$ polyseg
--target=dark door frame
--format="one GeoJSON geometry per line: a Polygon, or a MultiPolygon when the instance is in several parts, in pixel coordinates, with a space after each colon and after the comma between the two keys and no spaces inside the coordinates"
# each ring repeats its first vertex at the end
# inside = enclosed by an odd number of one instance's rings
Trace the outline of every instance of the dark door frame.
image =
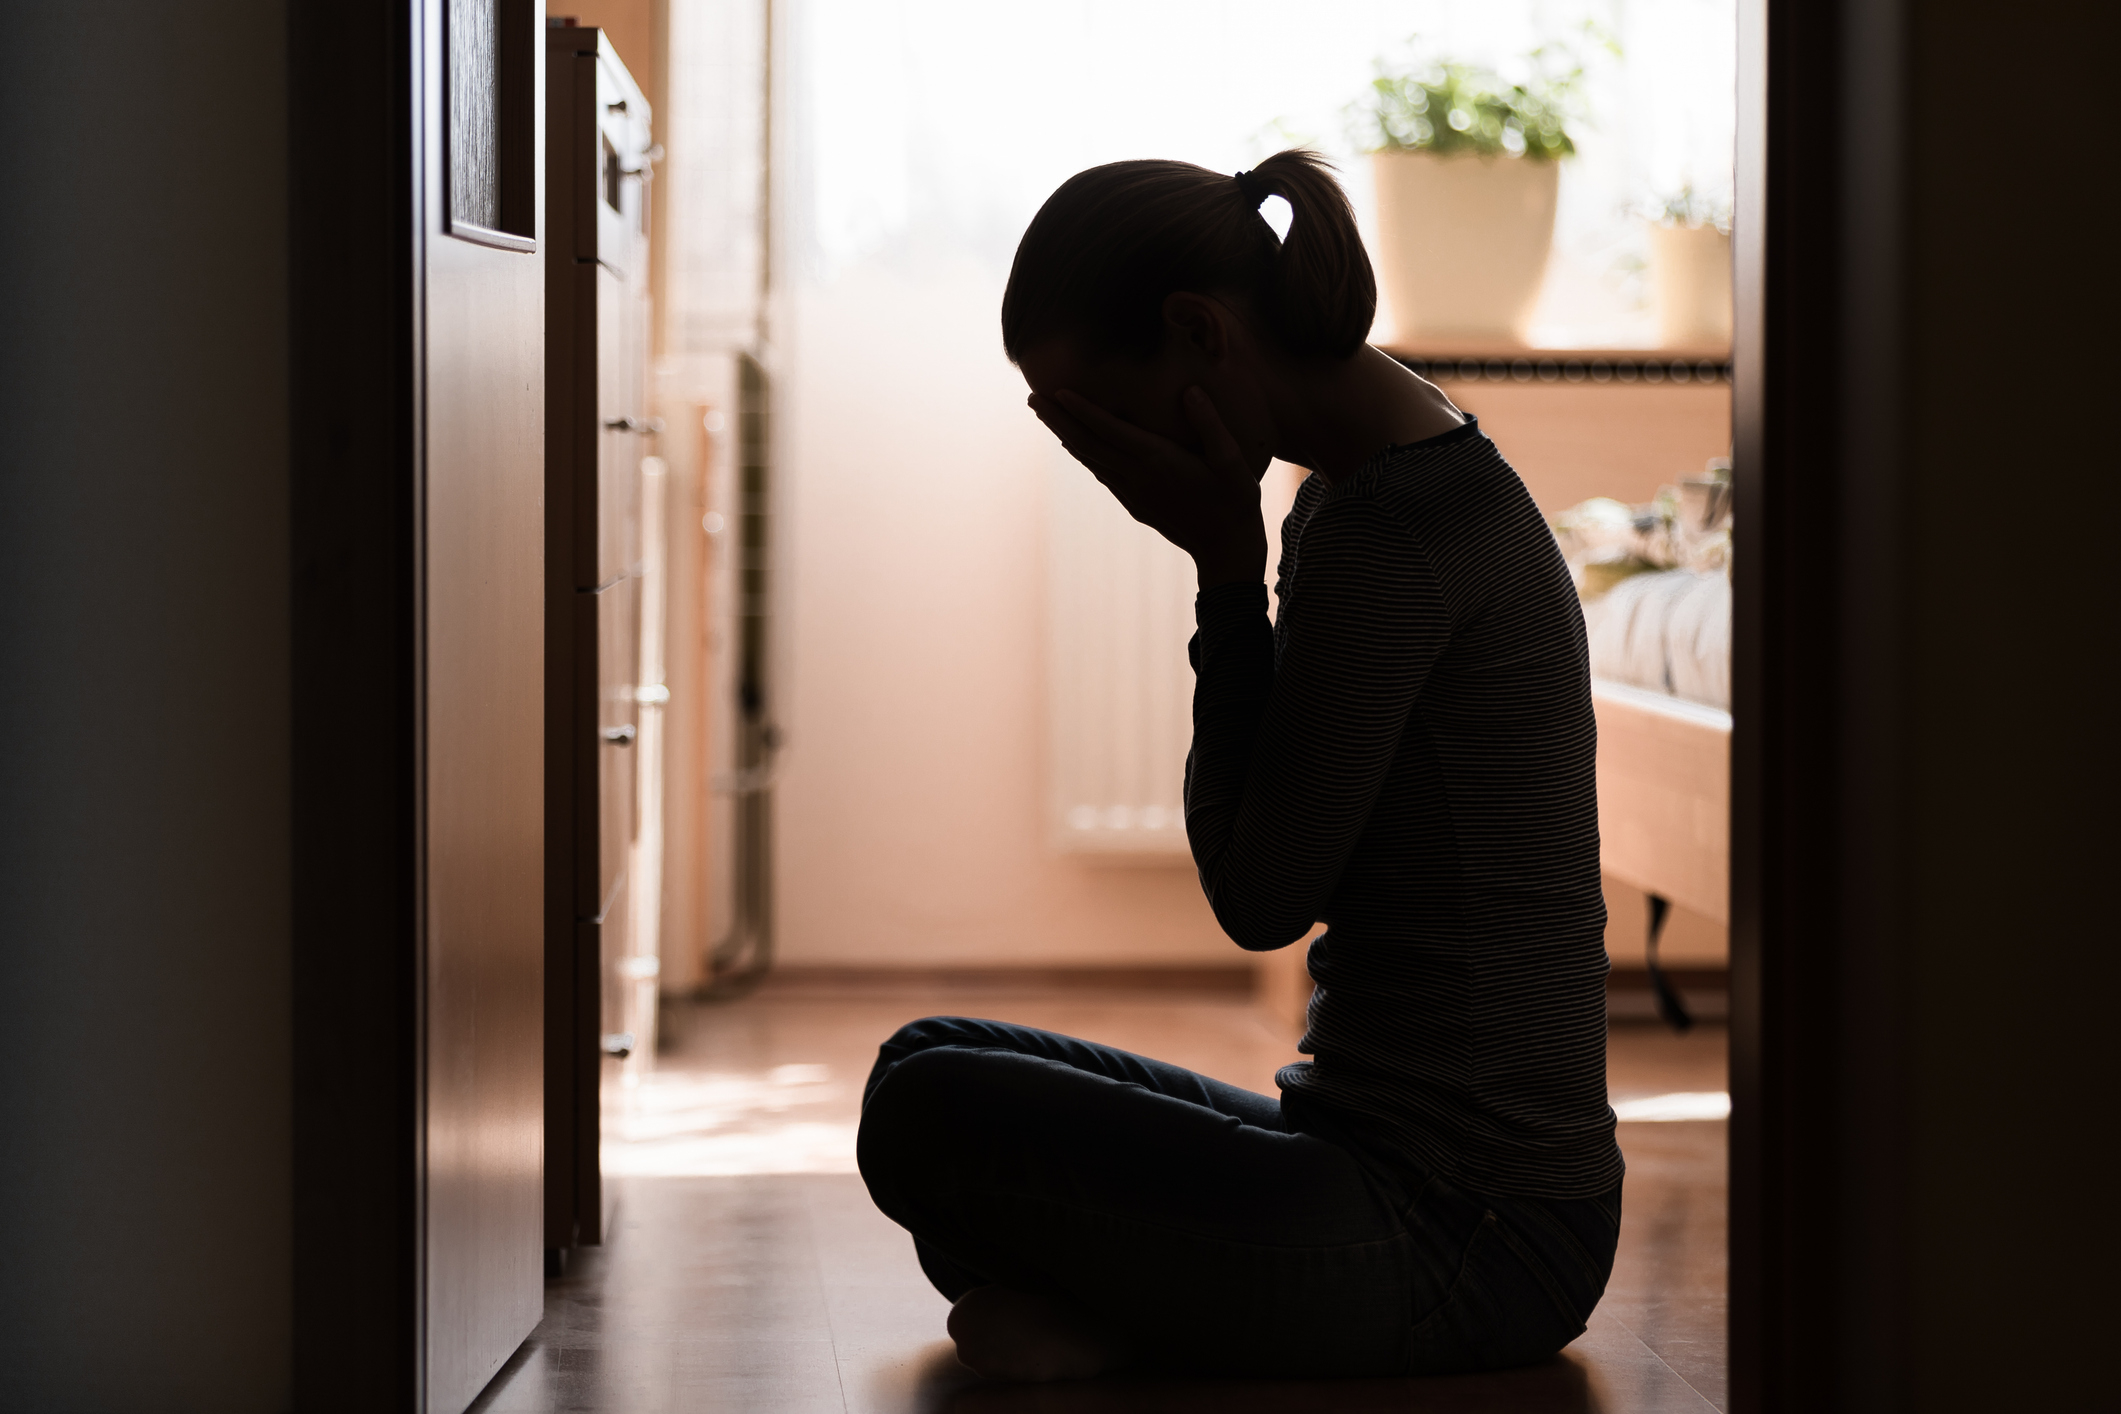
{"type": "Polygon", "coordinates": [[[423,1388],[422,1231],[424,973],[422,792],[423,602],[421,581],[424,417],[419,275],[426,221],[420,88],[421,4],[385,8],[321,2],[289,5],[292,625],[294,1136],[293,1324],[295,1407],[306,1412],[417,1409],[423,1388]]]}
{"type": "Polygon", "coordinates": [[[2108,122],[2113,7],[2076,0],[2016,7],[1952,0],[1741,0],[1734,422],[1736,487],[1730,1210],[1730,1407],[1732,1411],[2077,1408],[2111,1403],[2112,1219],[2113,845],[2113,477],[2110,224],[2087,213],[2107,181],[2068,138],[2108,122]],[[2040,93],[2038,131],[1983,116],[1979,94],[2001,83],[2040,93]]]}
{"type": "Polygon", "coordinates": [[[1894,1180],[1902,1170],[1901,1022],[1893,981],[1900,942],[1892,898],[1900,787],[1893,733],[1898,714],[1899,549],[1893,512],[1901,489],[1900,418],[1901,93],[1905,46],[1896,0],[1741,0],[1734,351],[1735,613],[1731,941],[1730,1406],[1735,1411],[1890,1407],[1905,1267],[1894,1180]]]}

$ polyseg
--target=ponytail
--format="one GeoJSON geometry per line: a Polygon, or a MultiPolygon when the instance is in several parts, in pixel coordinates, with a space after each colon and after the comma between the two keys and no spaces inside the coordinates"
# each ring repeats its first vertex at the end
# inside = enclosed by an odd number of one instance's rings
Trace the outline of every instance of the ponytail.
{"type": "Polygon", "coordinates": [[[1349,199],[1324,158],[1306,149],[1291,149],[1271,156],[1248,174],[1253,181],[1289,202],[1292,214],[1287,237],[1280,242],[1269,279],[1254,294],[1269,325],[1289,353],[1343,359],[1360,349],[1374,320],[1377,292],[1372,268],[1360,238],[1349,199]]]}
{"type": "Polygon", "coordinates": [[[1174,161],[1128,161],[1089,169],[1064,182],[1040,209],[1020,243],[1002,304],[1003,344],[1012,362],[1049,337],[1082,339],[1094,353],[1152,357],[1163,338],[1163,300],[1173,292],[1246,296],[1270,339],[1289,355],[1307,359],[1342,360],[1360,349],[1374,319],[1377,287],[1349,202],[1323,157],[1294,148],[1274,155],[1237,179],[1174,161]],[[1257,209],[1268,194],[1283,196],[1292,212],[1287,239],[1278,240],[1257,209]]]}

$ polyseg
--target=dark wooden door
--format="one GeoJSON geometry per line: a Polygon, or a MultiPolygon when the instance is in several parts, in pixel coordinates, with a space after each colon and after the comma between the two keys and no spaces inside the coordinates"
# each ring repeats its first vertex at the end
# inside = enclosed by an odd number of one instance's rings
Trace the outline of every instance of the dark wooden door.
{"type": "Polygon", "coordinates": [[[425,617],[426,1239],[426,1395],[431,1414],[464,1409],[534,1326],[542,1311],[543,977],[544,288],[541,240],[543,8],[529,0],[427,0],[431,62],[424,72],[431,225],[425,245],[425,617]]]}
{"type": "Polygon", "coordinates": [[[421,0],[387,14],[349,0],[310,0],[288,7],[292,391],[294,996],[296,1037],[293,1268],[296,1409],[460,1414],[535,1326],[542,1309],[543,286],[540,206],[543,7],[534,0],[421,0]]]}

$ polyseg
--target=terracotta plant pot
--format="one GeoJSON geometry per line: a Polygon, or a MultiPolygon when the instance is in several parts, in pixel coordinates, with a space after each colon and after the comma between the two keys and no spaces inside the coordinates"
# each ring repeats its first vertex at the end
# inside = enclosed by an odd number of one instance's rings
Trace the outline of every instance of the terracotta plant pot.
{"type": "Polygon", "coordinates": [[[1435,345],[1453,341],[1523,343],[1542,284],[1552,241],[1558,185],[1558,163],[1546,160],[1460,156],[1440,158],[1426,152],[1381,151],[1372,155],[1378,219],[1377,268],[1399,343],[1435,345]]]}
{"type": "Polygon", "coordinates": [[[1728,347],[1733,332],[1730,237],[1713,226],[1652,225],[1650,229],[1653,296],[1661,344],[1668,347],[1728,347]]]}

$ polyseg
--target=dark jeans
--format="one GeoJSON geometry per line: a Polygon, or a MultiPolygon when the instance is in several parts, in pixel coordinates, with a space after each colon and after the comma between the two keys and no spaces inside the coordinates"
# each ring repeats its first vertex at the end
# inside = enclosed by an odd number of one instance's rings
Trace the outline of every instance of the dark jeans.
{"type": "Polygon", "coordinates": [[[913,1234],[924,1271],[949,1300],[990,1282],[1069,1297],[1155,1350],[1159,1365],[1202,1373],[1317,1377],[1435,1373],[1501,1368],[1542,1361],[1580,1334],[1609,1277],[1618,1236],[1620,1191],[1585,1201],[1482,1198],[1431,1175],[1376,1161],[1317,1118],[1291,1117],[1278,1101],[1147,1058],[1028,1027],[941,1016],[908,1024],[884,1045],[864,1093],[858,1164],[877,1206],[913,1234]]]}

